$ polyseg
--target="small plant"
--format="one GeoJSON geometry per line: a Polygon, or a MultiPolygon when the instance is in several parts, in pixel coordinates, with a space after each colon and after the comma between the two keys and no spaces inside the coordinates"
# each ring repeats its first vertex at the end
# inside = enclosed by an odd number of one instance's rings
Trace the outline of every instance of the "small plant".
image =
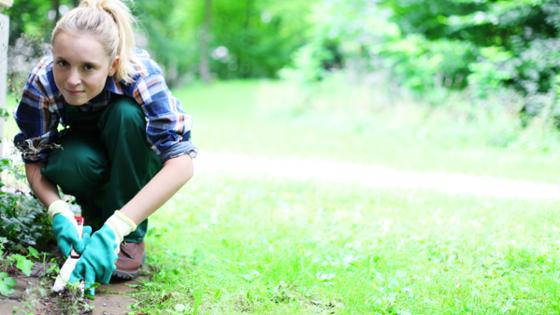
{"type": "Polygon", "coordinates": [[[75,285],[69,285],[62,293],[54,293],[49,296],[44,297],[42,300],[43,304],[48,310],[54,314],[85,314],[93,312],[93,305],[90,304],[90,300],[84,294],[77,284],[75,285]]]}
{"type": "MultiPolygon", "coordinates": [[[[10,274],[17,270],[27,276],[30,276],[33,268],[33,262],[26,256],[19,254],[12,254],[5,251],[4,246],[7,242],[7,238],[0,237],[0,295],[8,296],[13,294],[16,283],[16,280],[11,277],[10,274]]],[[[28,251],[30,256],[37,253],[36,249],[30,247],[28,251]]]]}
{"type": "Polygon", "coordinates": [[[5,272],[0,272],[0,295],[8,296],[12,294],[15,290],[13,289],[16,284],[16,280],[12,278],[5,272]]]}

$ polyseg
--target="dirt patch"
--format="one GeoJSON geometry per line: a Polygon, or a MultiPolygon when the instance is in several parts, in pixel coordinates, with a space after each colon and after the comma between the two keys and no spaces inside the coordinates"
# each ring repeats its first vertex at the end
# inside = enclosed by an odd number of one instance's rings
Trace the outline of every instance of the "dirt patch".
{"type": "MultiPolygon", "coordinates": [[[[128,314],[130,311],[129,307],[137,301],[131,297],[131,293],[135,290],[132,286],[136,285],[147,277],[146,271],[138,278],[132,281],[112,283],[108,285],[102,285],[96,289],[96,295],[94,300],[89,300],[71,296],[67,292],[61,295],[52,293],[50,289],[53,281],[41,276],[41,272],[33,272],[31,276],[27,277],[22,275],[12,275],[16,280],[15,292],[9,297],[0,296],[0,314],[76,314],[115,315],[128,314]]],[[[34,269],[41,269],[40,266],[34,269]]]]}
{"type": "Polygon", "coordinates": [[[123,282],[119,283],[114,283],[100,287],[93,303],[94,307],[93,314],[98,314],[102,315],[111,314],[128,314],[129,310],[129,306],[137,302],[130,295],[134,289],[129,286],[137,283],[141,278],[134,281],[123,282]]]}

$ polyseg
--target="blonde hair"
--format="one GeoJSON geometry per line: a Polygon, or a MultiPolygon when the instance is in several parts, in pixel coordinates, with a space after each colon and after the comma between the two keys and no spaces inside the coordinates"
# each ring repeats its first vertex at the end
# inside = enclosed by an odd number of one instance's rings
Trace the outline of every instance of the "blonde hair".
{"type": "Polygon", "coordinates": [[[133,51],[135,44],[133,29],[133,24],[135,20],[127,6],[120,0],[82,0],[79,6],[66,13],[57,23],[52,33],[51,40],[53,44],[56,37],[60,32],[64,31],[82,33],[87,33],[95,36],[107,52],[112,62],[118,55],[119,61],[116,70],[113,76],[116,81],[124,81],[128,83],[132,81],[133,67],[135,61],[133,57],[133,51]]]}

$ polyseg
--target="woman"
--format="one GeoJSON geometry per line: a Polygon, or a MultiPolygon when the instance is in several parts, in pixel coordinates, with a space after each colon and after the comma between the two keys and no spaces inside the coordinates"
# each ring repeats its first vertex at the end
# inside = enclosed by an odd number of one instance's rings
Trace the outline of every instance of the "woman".
{"type": "Polygon", "coordinates": [[[193,173],[192,159],[197,152],[190,140],[190,117],[182,110],[180,102],[172,96],[163,78],[161,70],[145,51],[134,48],[133,19],[128,8],[119,0],[83,0],[79,6],[65,14],[56,25],[51,36],[52,55],[45,56],[32,71],[26,84],[21,101],[15,113],[15,118],[21,131],[13,141],[22,152],[27,178],[34,193],[47,206],[58,246],[64,256],[68,256],[72,247],[82,255],[70,279],[71,283],[84,280],[90,294],[94,293],[92,286],[95,282],[108,283],[111,277],[130,279],[136,275],[144,259],[143,239],[147,230],[147,218],[189,180],[193,173]],[[88,223],[99,229],[89,237],[90,229],[85,228],[83,241],[78,237],[77,224],[68,204],[61,200],[57,186],[66,194],[75,196],[88,223]]]}

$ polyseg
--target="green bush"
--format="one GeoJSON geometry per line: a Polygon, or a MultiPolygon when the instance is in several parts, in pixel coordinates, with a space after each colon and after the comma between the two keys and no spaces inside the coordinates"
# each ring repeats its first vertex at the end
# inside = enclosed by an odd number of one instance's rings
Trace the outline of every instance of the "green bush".
{"type": "Polygon", "coordinates": [[[409,35],[404,38],[388,42],[383,45],[381,56],[384,60],[384,64],[404,86],[416,92],[428,94],[435,88],[442,87],[452,89],[465,88],[469,72],[469,65],[475,57],[475,47],[465,42],[446,40],[429,41],[422,35],[409,35]]]}
{"type": "Polygon", "coordinates": [[[283,72],[307,81],[316,81],[324,79],[330,72],[339,70],[343,68],[348,68],[357,73],[366,74],[378,65],[380,60],[379,56],[383,51],[382,43],[400,38],[400,32],[394,23],[388,22],[389,12],[378,7],[374,2],[363,0],[325,0],[314,2],[309,17],[309,29],[307,29],[307,43],[297,50],[293,55],[293,62],[289,67],[285,68],[283,72]]]}
{"type": "MultiPolygon", "coordinates": [[[[16,166],[8,159],[0,159],[0,207],[0,295],[8,296],[14,293],[15,279],[11,276],[16,270],[30,277],[34,261],[40,260],[41,256],[36,248],[45,249],[52,246],[52,235],[48,217],[39,201],[31,195],[12,187],[14,183],[22,183],[24,176],[22,170],[16,166]],[[6,178],[12,183],[9,185],[4,182],[6,178]]],[[[47,256],[43,253],[42,258],[44,263],[47,256]]]]}
{"type": "MultiPolygon", "coordinates": [[[[380,2],[382,6],[389,8],[393,12],[392,21],[398,24],[405,37],[414,36],[421,36],[428,41],[420,47],[432,47],[442,40],[462,43],[471,49],[465,59],[450,51],[441,55],[445,61],[462,65],[450,70],[451,77],[458,75],[467,76],[470,90],[476,91],[476,97],[484,99],[501,88],[511,88],[525,97],[525,103],[521,111],[521,118],[527,122],[528,118],[536,116],[552,106],[556,73],[560,70],[560,42],[558,38],[560,27],[560,2],[547,0],[492,1],[488,0],[464,0],[460,1],[448,0],[435,1],[419,0],[400,1],[394,0],[385,0],[380,2]]],[[[419,62],[411,65],[417,70],[413,74],[424,73],[425,63],[419,62]]],[[[411,59],[415,58],[416,51],[411,53],[401,52],[411,59]]],[[[425,54],[430,55],[428,49],[425,54]]],[[[406,77],[405,82],[411,80],[406,77]]]]}
{"type": "MultiPolygon", "coordinates": [[[[35,198],[29,194],[9,187],[0,180],[0,215],[0,237],[7,239],[4,245],[5,250],[12,253],[17,252],[26,252],[28,246],[40,248],[47,248],[52,242],[52,234],[48,216],[42,204],[35,198]]],[[[16,167],[7,159],[0,159],[0,171],[12,175],[16,180],[20,180],[23,176],[21,170],[16,167]]]]}
{"type": "Polygon", "coordinates": [[[468,82],[471,86],[477,97],[484,99],[488,98],[492,92],[493,94],[502,87],[503,87],[504,83],[513,79],[514,74],[514,70],[511,65],[511,53],[499,47],[487,47],[479,50],[480,56],[476,62],[472,62],[468,66],[470,73],[468,76],[468,82]]]}
{"type": "Polygon", "coordinates": [[[417,0],[385,0],[372,2],[367,0],[319,0],[313,11],[311,41],[295,55],[295,65],[301,73],[300,77],[310,80],[320,80],[332,70],[342,67],[348,69],[357,64],[361,71],[388,71],[396,84],[414,92],[432,104],[436,103],[451,90],[466,90],[472,92],[474,104],[481,104],[503,89],[510,89],[524,98],[520,113],[521,122],[526,126],[531,118],[544,115],[547,121],[556,121],[556,74],[560,69],[560,2],[548,0],[495,1],[491,0],[443,0],[439,1],[417,0]]]}

